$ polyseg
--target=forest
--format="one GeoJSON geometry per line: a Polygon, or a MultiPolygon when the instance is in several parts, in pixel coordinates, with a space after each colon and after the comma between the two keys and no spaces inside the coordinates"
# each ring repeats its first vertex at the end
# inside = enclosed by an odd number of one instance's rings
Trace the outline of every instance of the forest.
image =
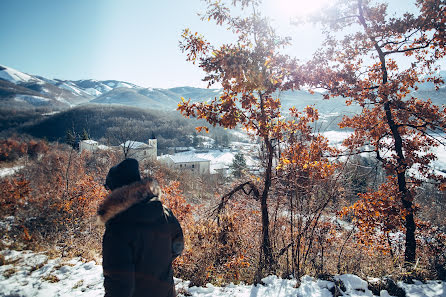
{"type": "Polygon", "coordinates": [[[170,169],[154,161],[141,164],[141,171],[158,179],[163,192],[162,200],[175,214],[185,230],[186,251],[174,263],[176,276],[189,280],[193,285],[241,283],[260,283],[268,274],[301,279],[305,274],[332,281],[334,275],[350,273],[363,277],[388,277],[385,285],[390,293],[396,281],[436,279],[446,280],[446,173],[431,166],[437,157],[432,150],[446,143],[446,106],[413,95],[420,83],[430,82],[440,89],[445,83],[438,75],[438,63],[446,54],[446,3],[438,0],[416,1],[417,12],[395,16],[386,14],[387,4],[364,0],[341,1],[337,7],[324,11],[308,20],[320,26],[326,34],[326,41],[309,62],[302,62],[282,52],[289,44],[289,38],[277,35],[269,20],[259,13],[259,0],[209,1],[202,19],[224,27],[234,34],[236,42],[224,45],[212,44],[200,33],[185,28],[179,45],[187,60],[203,70],[209,86],[220,83],[224,92],[213,100],[202,102],[182,98],[177,110],[182,116],[197,120],[192,122],[155,113],[105,107],[81,107],[26,127],[24,131],[35,137],[42,137],[41,131],[51,131],[51,140],[5,138],[0,144],[0,159],[3,167],[23,166],[17,173],[0,180],[1,218],[12,221],[1,246],[20,249],[49,250],[59,256],[80,256],[96,260],[100,257],[102,229],[94,224],[96,207],[108,193],[102,185],[107,170],[121,158],[108,152],[78,154],[71,146],[53,141],[62,139],[71,124],[81,131],[87,122],[98,128],[88,131],[93,138],[107,137],[107,127],[123,128],[130,119],[131,132],[146,138],[153,132],[163,147],[186,144],[185,136],[209,131],[217,127],[222,130],[241,129],[259,145],[258,154],[262,170],[254,173],[244,169],[227,178],[195,175],[170,169]],[[280,92],[303,89],[322,90],[326,100],[343,98],[345,105],[358,105],[359,111],[353,115],[344,115],[338,126],[353,132],[340,146],[334,146],[316,129],[320,111],[310,105],[301,110],[291,107],[285,117],[281,109],[280,92]]]}
{"type": "MultiPolygon", "coordinates": [[[[195,128],[197,123],[180,115],[176,112],[145,109],[123,106],[106,106],[99,104],[87,104],[56,112],[38,108],[34,110],[17,110],[13,112],[8,109],[0,109],[0,113],[4,116],[0,130],[0,134],[5,138],[11,137],[20,138],[30,138],[45,139],[51,142],[67,142],[67,136],[71,135],[75,137],[74,141],[77,143],[81,140],[82,136],[96,140],[105,145],[118,145],[130,139],[145,143],[149,138],[154,137],[158,139],[158,149],[160,154],[167,153],[169,148],[178,147],[187,147],[197,145],[194,141],[198,134],[195,128]]],[[[207,136],[220,143],[222,139],[226,139],[226,146],[230,139],[234,140],[238,139],[222,128],[210,126],[211,132],[205,135],[201,132],[201,136],[207,136]]]]}

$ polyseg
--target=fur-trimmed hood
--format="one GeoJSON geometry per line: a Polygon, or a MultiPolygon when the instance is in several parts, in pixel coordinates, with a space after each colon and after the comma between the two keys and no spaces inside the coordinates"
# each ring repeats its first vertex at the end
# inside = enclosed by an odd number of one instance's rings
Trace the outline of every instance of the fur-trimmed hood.
{"type": "Polygon", "coordinates": [[[125,211],[134,205],[139,203],[147,199],[150,199],[154,197],[160,197],[161,193],[160,187],[158,185],[157,181],[150,178],[135,182],[129,185],[118,188],[110,193],[99,206],[97,213],[98,223],[105,224],[117,215],[125,211]]]}

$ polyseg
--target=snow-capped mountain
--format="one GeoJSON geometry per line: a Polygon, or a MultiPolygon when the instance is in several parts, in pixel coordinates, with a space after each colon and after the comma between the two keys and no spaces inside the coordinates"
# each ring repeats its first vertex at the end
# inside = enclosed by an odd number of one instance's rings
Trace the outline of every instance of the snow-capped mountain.
{"type": "Polygon", "coordinates": [[[70,107],[88,102],[102,104],[117,104],[145,108],[174,110],[182,97],[189,98],[193,100],[203,100],[213,98],[219,94],[220,90],[216,89],[204,89],[187,87],[164,89],[145,88],[128,82],[113,80],[98,81],[90,79],[82,80],[70,80],[50,79],[40,76],[27,74],[14,69],[10,67],[0,65],[0,99],[1,105],[19,107],[20,104],[23,107],[45,106],[59,108],[70,107]]]}
{"type": "Polygon", "coordinates": [[[117,88],[140,89],[144,89],[141,87],[131,83],[114,80],[99,81],[90,79],[86,79],[88,80],[66,81],[80,88],[91,95],[97,97],[102,95],[117,88]]]}
{"type": "Polygon", "coordinates": [[[207,89],[188,87],[183,87],[166,89],[156,88],[124,88],[116,88],[90,101],[93,103],[116,104],[120,104],[143,108],[170,110],[175,110],[182,97],[189,98],[193,101],[212,99],[219,95],[220,91],[219,89],[207,89]]]}
{"type": "Polygon", "coordinates": [[[43,77],[30,75],[16,70],[12,68],[0,65],[0,93],[1,105],[12,107],[20,107],[24,108],[28,107],[43,106],[54,108],[65,108],[85,102],[87,102],[93,98],[86,93],[80,90],[72,89],[56,80],[47,79],[43,77]]]}
{"type": "Polygon", "coordinates": [[[18,71],[11,68],[2,66],[0,64],[0,79],[2,79],[16,84],[21,83],[26,83],[32,81],[39,81],[39,80],[29,75],[18,71]]]}
{"type": "MultiPolygon", "coordinates": [[[[67,108],[84,103],[109,104],[116,104],[144,108],[167,110],[175,110],[182,97],[189,99],[193,102],[208,100],[218,96],[222,90],[187,87],[181,87],[166,89],[142,87],[128,82],[113,80],[107,80],[101,81],[89,79],[83,80],[70,80],[50,79],[40,76],[27,74],[6,66],[0,65],[0,106],[23,108],[39,106],[45,106],[60,109],[67,108]]],[[[360,111],[358,107],[346,106],[342,99],[324,100],[319,93],[311,94],[305,91],[287,91],[279,94],[283,109],[287,110],[292,106],[301,109],[308,105],[315,105],[322,114],[343,114],[360,111]]],[[[442,105],[446,103],[446,86],[437,91],[432,83],[424,83],[413,94],[423,99],[431,98],[434,104],[442,105]]],[[[446,80],[446,71],[439,74],[446,80]]]]}

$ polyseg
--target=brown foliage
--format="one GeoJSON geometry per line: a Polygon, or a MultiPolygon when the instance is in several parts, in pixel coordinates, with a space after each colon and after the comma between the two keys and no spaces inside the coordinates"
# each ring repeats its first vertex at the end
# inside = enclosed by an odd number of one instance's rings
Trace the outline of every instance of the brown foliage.
{"type": "MultiPolygon", "coordinates": [[[[446,109],[432,104],[430,100],[424,101],[414,97],[412,92],[417,89],[419,84],[428,80],[439,86],[443,81],[434,74],[438,68],[436,62],[445,56],[445,25],[444,20],[445,6],[443,1],[416,1],[417,13],[406,13],[400,16],[388,16],[386,4],[357,0],[352,1],[343,1],[332,10],[324,12],[318,20],[325,28],[327,39],[325,45],[304,68],[310,74],[307,78],[313,85],[324,88],[328,91],[326,97],[345,97],[347,105],[354,104],[359,105],[362,109],[361,113],[353,116],[345,116],[340,124],[341,128],[354,128],[354,134],[343,142],[351,154],[366,151],[373,152],[388,174],[396,177],[393,181],[398,193],[397,198],[401,200],[400,206],[406,232],[405,260],[409,263],[415,264],[416,254],[414,207],[413,199],[416,188],[425,180],[432,180],[441,188],[445,187],[446,179],[433,170],[431,164],[437,157],[428,150],[440,143],[433,131],[446,131],[446,109]],[[397,56],[405,56],[405,64],[397,56]]],[[[297,75],[295,79],[302,80],[303,76],[297,75]]],[[[380,199],[379,191],[374,198],[380,199]]]]}
{"type": "Polygon", "coordinates": [[[102,185],[102,179],[88,173],[86,164],[88,160],[86,155],[81,156],[65,146],[51,145],[47,153],[27,165],[21,172],[21,177],[4,178],[1,182],[2,200],[2,215],[11,214],[15,216],[15,227],[11,229],[9,238],[18,238],[17,234],[22,234],[25,239],[25,244],[30,245],[45,246],[49,248],[56,246],[62,247],[63,254],[69,251],[87,253],[92,244],[100,245],[100,230],[95,227],[94,218],[98,203],[104,198],[107,192],[102,185]],[[92,242],[91,238],[95,238],[92,242]]]}
{"type": "Polygon", "coordinates": [[[0,161],[14,161],[21,157],[27,155],[32,158],[36,158],[39,154],[43,154],[48,150],[48,146],[46,142],[41,140],[35,141],[37,140],[31,140],[27,142],[12,138],[7,138],[9,139],[4,139],[0,140],[0,161]]]}
{"type": "Polygon", "coordinates": [[[0,203],[1,207],[0,216],[1,217],[8,215],[14,215],[16,211],[24,205],[31,191],[29,186],[29,182],[22,178],[12,178],[10,179],[4,179],[0,181],[0,203]]]}

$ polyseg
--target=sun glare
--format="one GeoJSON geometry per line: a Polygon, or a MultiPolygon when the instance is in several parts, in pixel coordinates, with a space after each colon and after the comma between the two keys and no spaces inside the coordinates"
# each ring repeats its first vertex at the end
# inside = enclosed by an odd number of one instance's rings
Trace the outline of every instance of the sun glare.
{"type": "Polygon", "coordinates": [[[317,12],[317,11],[334,0],[275,0],[273,4],[278,13],[284,17],[302,17],[317,12]]]}

